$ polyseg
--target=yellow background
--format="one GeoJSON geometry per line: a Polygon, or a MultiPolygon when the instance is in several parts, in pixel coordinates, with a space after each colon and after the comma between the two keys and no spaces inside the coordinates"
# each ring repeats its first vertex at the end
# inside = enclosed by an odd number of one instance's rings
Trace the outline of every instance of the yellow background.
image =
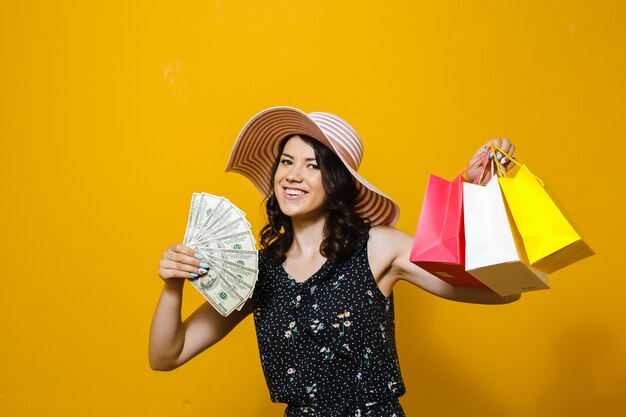
{"type": "MultiPolygon", "coordinates": [[[[624,187],[621,173],[625,154],[626,3],[620,0],[448,1],[252,1],[2,1],[0,5],[1,272],[0,307],[0,416],[281,416],[284,406],[271,403],[263,380],[251,317],[219,344],[171,374],[150,371],[147,359],[148,326],[161,286],[156,265],[168,244],[182,240],[192,191],[225,195],[249,214],[257,233],[261,225],[260,196],[242,176],[223,173],[231,146],[244,123],[259,110],[275,105],[291,105],[307,111],[331,111],[350,121],[367,146],[361,173],[401,205],[400,229],[414,233],[429,172],[453,178],[476,149],[490,138],[509,136],[519,148],[517,154],[553,191],[598,255],[553,274],[551,290],[526,294],[520,302],[505,306],[479,306],[443,301],[405,283],[396,287],[397,341],[407,393],[401,400],[409,416],[619,416],[626,408],[626,326],[624,302],[624,187]]],[[[190,286],[184,295],[186,315],[202,301],[190,286]]]]}

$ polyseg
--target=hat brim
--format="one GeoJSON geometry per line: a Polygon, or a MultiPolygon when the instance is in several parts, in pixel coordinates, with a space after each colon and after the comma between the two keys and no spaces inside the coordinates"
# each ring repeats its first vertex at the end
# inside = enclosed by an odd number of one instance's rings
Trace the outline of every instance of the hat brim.
{"type": "Polygon", "coordinates": [[[251,181],[265,198],[271,193],[270,183],[272,166],[277,156],[279,144],[285,137],[295,134],[300,134],[312,137],[331,149],[338,156],[355,179],[359,193],[356,208],[357,213],[360,217],[369,219],[371,225],[395,225],[399,217],[399,207],[395,202],[367,181],[347,162],[342,154],[337,150],[332,137],[328,137],[310,116],[297,108],[282,106],[278,106],[263,110],[248,121],[241,131],[234,145],[225,172],[236,172],[242,174],[251,181]]]}

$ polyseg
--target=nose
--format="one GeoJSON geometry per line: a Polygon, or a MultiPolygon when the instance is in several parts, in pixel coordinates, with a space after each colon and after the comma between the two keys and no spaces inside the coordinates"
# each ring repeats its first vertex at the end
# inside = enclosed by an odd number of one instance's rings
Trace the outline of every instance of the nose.
{"type": "Polygon", "coordinates": [[[287,181],[292,182],[300,182],[302,181],[302,177],[300,169],[297,164],[293,164],[295,165],[292,165],[287,173],[286,177],[287,181]]]}
{"type": "Polygon", "coordinates": [[[286,178],[288,182],[300,182],[302,181],[302,177],[296,171],[295,175],[294,173],[289,173],[286,178]]]}

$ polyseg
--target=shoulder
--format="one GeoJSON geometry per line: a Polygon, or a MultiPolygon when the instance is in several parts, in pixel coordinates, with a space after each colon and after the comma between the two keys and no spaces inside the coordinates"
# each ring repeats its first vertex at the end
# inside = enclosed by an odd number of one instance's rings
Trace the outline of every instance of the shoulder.
{"type": "Polygon", "coordinates": [[[399,259],[408,258],[413,238],[408,234],[401,230],[388,226],[377,226],[370,229],[367,248],[369,261],[371,270],[383,293],[389,294],[397,278],[393,268],[399,259]],[[388,289],[383,291],[383,287],[388,289]]]}
{"type": "Polygon", "coordinates": [[[374,238],[385,237],[390,237],[400,235],[406,233],[394,227],[390,226],[384,226],[378,225],[380,226],[374,226],[370,228],[369,233],[370,239],[374,238]]]}
{"type": "Polygon", "coordinates": [[[385,251],[386,252],[393,252],[394,249],[398,250],[400,249],[399,245],[405,246],[407,242],[412,242],[412,238],[410,235],[403,231],[390,226],[375,226],[370,229],[369,234],[368,248],[385,251]]]}

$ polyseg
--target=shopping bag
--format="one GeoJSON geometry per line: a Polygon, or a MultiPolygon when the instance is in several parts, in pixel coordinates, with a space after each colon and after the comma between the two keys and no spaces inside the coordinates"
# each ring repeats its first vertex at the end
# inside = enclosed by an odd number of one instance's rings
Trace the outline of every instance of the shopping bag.
{"type": "Polygon", "coordinates": [[[486,186],[467,183],[463,183],[463,205],[466,247],[465,248],[465,266],[467,271],[495,292],[501,296],[506,296],[534,290],[549,289],[548,278],[547,274],[529,266],[522,242],[516,245],[514,232],[511,228],[497,176],[493,176],[486,186]]]}
{"type": "Polygon", "coordinates": [[[463,210],[462,184],[466,180],[460,175],[453,180],[449,181],[434,175],[430,175],[419,219],[410,257],[412,262],[444,281],[454,286],[487,287],[465,270],[464,260],[465,254],[465,243],[463,221],[463,210]]]}
{"type": "MultiPolygon", "coordinates": [[[[501,177],[499,180],[506,204],[521,238],[530,264],[539,270],[548,273],[552,273],[564,267],[595,254],[570,223],[556,204],[546,191],[541,181],[530,172],[526,165],[520,164],[509,158],[521,167],[514,177],[501,177]]],[[[500,149],[496,147],[497,150],[504,154],[500,149]]]]}

